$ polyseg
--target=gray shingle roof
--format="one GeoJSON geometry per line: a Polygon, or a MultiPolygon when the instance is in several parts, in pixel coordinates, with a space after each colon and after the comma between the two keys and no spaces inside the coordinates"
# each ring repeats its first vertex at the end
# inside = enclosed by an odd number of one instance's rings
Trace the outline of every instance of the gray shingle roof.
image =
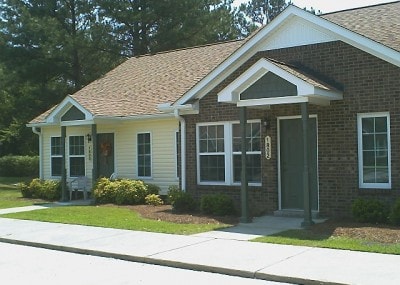
{"type": "Polygon", "coordinates": [[[345,28],[369,38],[395,50],[400,51],[400,1],[354,9],[342,11],[321,15],[321,17],[345,28]]]}
{"type": "MultiPolygon", "coordinates": [[[[71,96],[86,109],[95,116],[107,116],[120,117],[150,115],[158,114],[157,105],[163,103],[172,103],[187,92],[198,82],[221,63],[245,42],[241,40],[183,49],[130,58],[101,78],[89,84],[71,96]]],[[[30,122],[32,123],[43,122],[50,112],[50,109],[30,122]]]]}

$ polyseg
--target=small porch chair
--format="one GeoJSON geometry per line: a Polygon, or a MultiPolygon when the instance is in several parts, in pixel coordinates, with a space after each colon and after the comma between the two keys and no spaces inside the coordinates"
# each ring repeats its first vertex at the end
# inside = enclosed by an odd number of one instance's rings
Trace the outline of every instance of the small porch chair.
{"type": "MultiPolygon", "coordinates": [[[[69,189],[70,195],[70,200],[72,200],[72,193],[78,191],[82,191],[83,193],[84,200],[86,200],[89,186],[88,185],[89,179],[85,176],[80,176],[70,181],[69,189]]],[[[76,194],[75,197],[76,199],[76,194]]]]}

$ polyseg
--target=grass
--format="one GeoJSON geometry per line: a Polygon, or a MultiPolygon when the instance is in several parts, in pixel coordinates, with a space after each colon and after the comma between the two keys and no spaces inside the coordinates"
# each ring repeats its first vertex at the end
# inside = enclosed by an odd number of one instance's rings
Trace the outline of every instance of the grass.
{"type": "Polygon", "coordinates": [[[348,250],[379,253],[400,255],[400,244],[392,244],[373,242],[364,240],[340,237],[333,237],[329,235],[318,234],[303,230],[288,230],[279,233],[254,239],[251,241],[258,242],[303,246],[327,248],[348,250]]]}
{"type": "Polygon", "coordinates": [[[15,207],[19,207],[32,205],[37,202],[37,200],[23,199],[21,193],[18,188],[15,184],[22,182],[29,181],[33,178],[25,177],[17,177],[19,178],[13,177],[0,177],[0,209],[10,208],[15,207]]]}
{"type": "Polygon", "coordinates": [[[144,231],[186,235],[209,231],[224,228],[231,225],[219,224],[179,224],[161,221],[152,220],[143,218],[135,212],[124,208],[105,206],[74,206],[66,207],[64,206],[40,210],[2,215],[1,217],[61,223],[85,225],[121,229],[144,231]]]}

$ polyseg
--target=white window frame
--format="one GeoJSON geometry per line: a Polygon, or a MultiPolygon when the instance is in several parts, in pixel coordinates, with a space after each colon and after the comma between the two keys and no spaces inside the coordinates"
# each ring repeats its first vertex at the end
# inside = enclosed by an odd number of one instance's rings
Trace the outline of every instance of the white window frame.
{"type": "Polygon", "coordinates": [[[86,176],[86,150],[85,139],[85,135],[71,135],[69,136],[68,137],[68,161],[69,167],[68,176],[71,177],[73,177],[86,176]],[[71,158],[83,158],[83,161],[84,171],[83,175],[79,175],[75,176],[75,175],[72,176],[71,173],[71,158]],[[74,137],[82,137],[83,139],[83,154],[71,154],[71,149],[70,151],[71,143],[71,138],[74,137]]]}
{"type": "Polygon", "coordinates": [[[153,177],[153,151],[152,147],[153,147],[152,141],[153,141],[151,132],[138,132],[136,135],[136,165],[137,177],[141,179],[152,179],[153,177]],[[150,140],[150,176],[140,176],[139,173],[139,135],[143,135],[145,134],[149,134],[150,140]]]}
{"type": "MultiPolygon", "coordinates": [[[[221,121],[217,122],[196,123],[196,141],[197,183],[199,185],[222,185],[235,186],[239,186],[242,184],[239,182],[234,182],[233,155],[233,136],[232,129],[234,124],[240,124],[240,121],[221,121]],[[221,155],[224,154],[225,168],[225,181],[200,181],[200,155],[221,155]],[[215,126],[217,125],[223,125],[224,129],[224,152],[200,153],[200,127],[205,126],[215,126]]],[[[247,123],[261,123],[261,119],[256,119],[254,120],[247,120],[247,123]]],[[[261,186],[262,182],[258,183],[249,183],[250,186],[261,186]]],[[[262,156],[261,149],[259,152],[255,152],[254,154],[258,153],[262,156]]],[[[254,152],[248,152],[248,154],[252,153],[254,152]]],[[[239,154],[236,151],[235,154],[239,154]]],[[[261,160],[262,163],[262,157],[261,160]]]]}
{"type": "Polygon", "coordinates": [[[357,114],[357,119],[358,141],[358,157],[359,179],[359,188],[370,189],[372,188],[377,189],[391,189],[391,154],[390,131],[390,116],[389,112],[379,112],[375,113],[363,113],[357,114]],[[362,118],[376,118],[378,117],[386,117],[387,121],[387,149],[388,153],[387,157],[388,161],[388,183],[364,183],[363,180],[364,175],[363,168],[364,165],[363,160],[363,152],[362,129],[362,118]]]}
{"type": "Polygon", "coordinates": [[[61,141],[61,136],[51,136],[50,139],[50,176],[56,178],[57,178],[61,177],[62,169],[60,175],[53,175],[53,158],[61,158],[62,161],[62,154],[58,155],[56,155],[52,154],[52,146],[53,148],[52,139],[55,138],[59,138],[60,140],[60,144],[62,148],[61,141]]]}
{"type": "MultiPolygon", "coordinates": [[[[241,155],[242,151],[233,151],[233,125],[240,125],[240,122],[232,122],[231,124],[232,134],[231,138],[232,152],[232,164],[231,169],[232,185],[241,185],[241,182],[235,181],[234,180],[234,169],[233,165],[234,159],[233,160],[234,155],[241,155]]],[[[262,163],[262,154],[261,150],[262,148],[261,144],[262,136],[261,137],[262,127],[261,120],[249,120],[248,119],[247,124],[255,123],[259,123],[260,125],[260,150],[258,151],[246,151],[247,156],[248,155],[260,155],[260,163],[262,163]]],[[[249,185],[256,186],[261,186],[262,182],[249,182],[249,185]]],[[[262,180],[262,170],[261,173],[261,177],[260,177],[262,180]]]]}

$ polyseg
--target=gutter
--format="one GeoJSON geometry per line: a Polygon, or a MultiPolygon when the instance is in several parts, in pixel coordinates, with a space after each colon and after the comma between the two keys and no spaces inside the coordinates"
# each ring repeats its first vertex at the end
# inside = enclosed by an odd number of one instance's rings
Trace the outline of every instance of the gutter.
{"type": "Polygon", "coordinates": [[[181,187],[183,192],[186,192],[186,124],[185,119],[181,116],[179,114],[179,109],[175,109],[174,112],[175,117],[179,120],[180,124],[181,144],[181,187]]]}
{"type": "Polygon", "coordinates": [[[41,179],[45,178],[43,176],[43,160],[42,147],[43,141],[42,137],[41,129],[37,127],[32,127],[32,132],[38,135],[39,139],[39,178],[41,179]]]}

